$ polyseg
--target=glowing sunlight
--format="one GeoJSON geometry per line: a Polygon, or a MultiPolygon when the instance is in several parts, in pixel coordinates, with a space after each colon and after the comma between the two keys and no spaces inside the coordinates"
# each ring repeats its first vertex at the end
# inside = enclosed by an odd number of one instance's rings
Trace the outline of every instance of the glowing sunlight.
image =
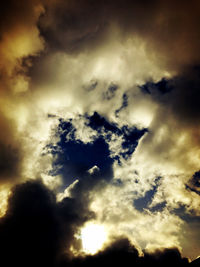
{"type": "Polygon", "coordinates": [[[81,237],[82,241],[83,251],[88,254],[94,254],[100,250],[105,242],[107,237],[106,232],[104,226],[96,224],[87,224],[81,231],[81,237]]]}

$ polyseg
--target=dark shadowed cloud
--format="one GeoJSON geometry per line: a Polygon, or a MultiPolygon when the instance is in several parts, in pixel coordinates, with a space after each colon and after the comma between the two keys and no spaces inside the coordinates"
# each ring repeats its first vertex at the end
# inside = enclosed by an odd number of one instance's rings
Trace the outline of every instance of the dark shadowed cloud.
{"type": "Polygon", "coordinates": [[[55,50],[62,50],[71,53],[94,48],[101,45],[112,32],[112,27],[115,26],[122,32],[122,39],[129,37],[142,37],[148,43],[149,47],[156,47],[158,52],[164,53],[164,59],[170,63],[170,67],[174,67],[172,64],[179,66],[183,64],[190,64],[199,61],[199,23],[198,16],[200,7],[199,2],[195,0],[191,1],[163,1],[154,0],[150,1],[123,1],[119,0],[115,1],[110,0],[100,1],[80,0],[78,1],[58,1],[47,7],[46,12],[39,22],[41,33],[47,41],[48,45],[55,50]]]}
{"type": "Polygon", "coordinates": [[[17,142],[17,138],[15,136],[14,131],[16,126],[14,122],[12,120],[8,120],[7,118],[2,115],[0,115],[0,125],[1,129],[0,136],[0,184],[2,184],[2,182],[8,183],[12,183],[12,184],[17,181],[16,180],[20,178],[21,165],[21,161],[22,155],[20,148],[20,144],[17,142]]]}
{"type": "Polygon", "coordinates": [[[78,200],[80,199],[66,198],[61,202],[57,203],[54,193],[50,191],[40,182],[34,181],[36,182],[28,182],[21,185],[17,185],[13,190],[12,194],[9,200],[9,204],[7,212],[0,222],[0,234],[1,260],[6,266],[10,266],[13,264],[23,266],[27,265],[32,266],[38,265],[39,266],[57,266],[56,263],[59,257],[63,255],[71,254],[70,247],[73,243],[76,227],[84,223],[84,221],[90,218],[91,216],[86,207],[83,206],[86,205],[78,200]]]}
{"type": "Polygon", "coordinates": [[[191,66],[193,67],[187,68],[183,72],[176,76],[171,79],[164,79],[156,83],[149,82],[140,87],[148,93],[159,102],[167,107],[169,111],[175,116],[178,121],[180,121],[185,125],[189,127],[198,122],[198,120],[200,113],[199,101],[200,99],[200,66],[191,66]],[[160,91],[163,94],[159,94],[160,91]]]}
{"type": "Polygon", "coordinates": [[[122,238],[115,240],[103,251],[93,256],[85,256],[82,258],[71,259],[70,245],[74,242],[73,235],[76,231],[76,227],[81,225],[85,220],[89,219],[88,214],[88,210],[83,208],[84,204],[77,203],[78,199],[66,198],[61,202],[57,203],[54,193],[49,190],[39,181],[25,183],[17,186],[13,189],[12,194],[9,200],[9,206],[5,217],[0,220],[0,235],[1,261],[6,266],[16,265],[25,266],[80,266],[94,266],[110,265],[114,266],[118,263],[123,264],[133,264],[137,266],[148,266],[151,264],[158,266],[165,264],[173,264],[184,266],[187,264],[187,260],[182,258],[178,249],[169,249],[161,251],[157,251],[153,254],[144,253],[144,256],[140,257],[136,248],[131,244],[127,238],[122,238]]]}

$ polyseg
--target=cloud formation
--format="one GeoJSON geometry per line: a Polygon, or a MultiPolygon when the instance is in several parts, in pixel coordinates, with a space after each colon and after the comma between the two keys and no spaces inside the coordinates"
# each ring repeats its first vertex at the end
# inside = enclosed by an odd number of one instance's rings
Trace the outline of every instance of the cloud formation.
{"type": "MultiPolygon", "coordinates": [[[[148,43],[148,46],[157,49],[156,53],[161,53],[161,57],[174,69],[174,64],[179,67],[183,64],[195,64],[199,59],[199,23],[198,19],[200,6],[197,0],[189,2],[183,1],[180,6],[180,1],[149,1],[124,1],[118,0],[114,2],[110,0],[93,3],[90,0],[86,1],[59,1],[50,6],[48,10],[47,15],[42,18],[41,23],[41,30],[52,49],[59,50],[63,50],[70,53],[90,49],[95,49],[96,46],[104,45],[105,39],[112,33],[113,27],[117,27],[122,32],[121,41],[127,38],[134,37],[142,37],[143,40],[148,43]]],[[[111,38],[113,39],[119,36],[112,35],[111,38]]]]}
{"type": "Polygon", "coordinates": [[[2,3],[0,21],[0,167],[0,215],[4,215],[7,208],[7,198],[11,195],[6,215],[1,220],[0,233],[3,239],[1,246],[5,251],[5,261],[10,253],[23,262],[31,259],[39,241],[40,245],[36,254],[35,263],[40,257],[43,264],[57,264],[57,258],[67,252],[77,254],[81,249],[80,241],[76,237],[84,223],[90,221],[104,225],[109,233],[109,246],[114,235],[119,240],[93,258],[78,259],[70,264],[84,264],[109,257],[114,253],[111,248],[129,251],[135,261],[160,261],[172,257],[182,261],[178,250],[169,248],[178,247],[186,256],[197,257],[200,245],[196,237],[199,233],[199,160],[200,156],[199,143],[199,87],[200,43],[199,20],[200,6],[198,0],[184,1],[164,1],[160,0],[142,1],[114,1],[110,0],[100,1],[80,0],[56,1],[35,0],[18,2],[10,0],[2,3]],[[148,256],[152,251],[165,249],[163,253],[158,252],[153,256],[148,256]],[[137,250],[146,253],[142,260],[137,254],[137,250]],[[23,237],[18,248],[18,242],[20,233],[23,237]],[[20,256],[22,250],[26,251],[24,259],[20,256]],[[37,232],[31,231],[35,222],[37,232]],[[32,249],[25,246],[28,241],[32,249]],[[121,240],[121,235],[129,238],[121,240]],[[38,179],[43,182],[33,182],[38,179]]]}
{"type": "Polygon", "coordinates": [[[188,262],[187,259],[183,259],[177,249],[170,249],[162,251],[158,251],[153,254],[145,253],[143,257],[139,257],[138,251],[134,247],[127,238],[121,238],[114,241],[102,252],[94,256],[86,256],[74,259],[71,258],[71,253],[70,249],[74,241],[73,235],[77,227],[83,224],[84,220],[87,220],[85,207],[72,198],[66,198],[57,204],[55,196],[52,191],[48,190],[40,181],[34,182],[27,182],[21,185],[15,187],[9,200],[9,206],[6,215],[0,221],[0,236],[1,238],[0,245],[2,253],[1,262],[6,265],[13,264],[23,266],[29,265],[30,266],[40,265],[57,266],[79,266],[105,264],[121,262],[125,261],[130,264],[134,263],[138,266],[146,266],[150,263],[156,264],[160,264],[164,262],[181,264],[179,266],[186,266],[188,262]]]}

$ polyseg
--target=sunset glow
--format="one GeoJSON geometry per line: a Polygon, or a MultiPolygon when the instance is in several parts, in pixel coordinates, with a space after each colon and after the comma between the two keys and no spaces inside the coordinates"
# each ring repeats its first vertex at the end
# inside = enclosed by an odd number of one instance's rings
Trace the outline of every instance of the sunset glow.
{"type": "Polygon", "coordinates": [[[99,251],[102,247],[105,241],[106,241],[106,236],[107,238],[106,232],[103,226],[102,225],[94,224],[87,224],[81,231],[81,239],[82,241],[83,251],[88,254],[94,254],[99,251]]]}

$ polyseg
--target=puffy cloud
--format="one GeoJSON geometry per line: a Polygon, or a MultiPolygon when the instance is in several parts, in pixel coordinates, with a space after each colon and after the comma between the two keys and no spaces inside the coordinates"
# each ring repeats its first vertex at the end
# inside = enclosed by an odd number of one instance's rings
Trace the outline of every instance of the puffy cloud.
{"type": "Polygon", "coordinates": [[[184,222],[176,215],[171,213],[166,209],[160,211],[152,212],[147,209],[143,211],[138,211],[134,206],[134,199],[138,199],[137,189],[134,185],[134,183],[130,184],[130,182],[119,183],[115,182],[112,186],[110,185],[102,187],[98,192],[93,191],[90,208],[96,213],[96,222],[104,225],[108,230],[110,237],[123,235],[128,236],[132,243],[136,245],[139,250],[143,249],[154,250],[157,248],[165,247],[180,246],[180,231],[184,222]]]}
{"type": "MultiPolygon", "coordinates": [[[[40,35],[37,25],[38,18],[44,10],[41,1],[30,1],[28,4],[25,0],[20,2],[12,1],[5,1],[1,4],[0,27],[0,56],[1,60],[0,71],[0,106],[0,126],[1,130],[0,137],[0,184],[5,183],[5,186],[1,186],[1,194],[5,196],[4,203],[9,193],[9,187],[21,179],[22,161],[24,156],[22,148],[23,142],[18,132],[20,127],[19,122],[23,121],[23,118],[18,118],[22,114],[22,110],[18,104],[19,102],[18,94],[22,93],[28,90],[29,82],[29,78],[27,75],[27,71],[31,64],[31,60],[24,58],[37,55],[44,47],[44,43],[40,35]]],[[[1,205],[1,211],[3,214],[6,210],[2,207],[6,205],[1,205]]]]}
{"type": "MultiPolygon", "coordinates": [[[[1,207],[4,214],[10,186],[20,181],[39,178],[43,180],[44,184],[55,191],[63,209],[73,203],[83,217],[77,227],[81,227],[83,222],[89,218],[105,224],[110,233],[114,233],[113,224],[120,234],[126,234],[139,249],[144,248],[153,249],[166,246],[188,247],[187,234],[181,242],[182,230],[193,226],[185,224],[185,219],[178,214],[177,210],[184,206],[185,213],[199,215],[199,196],[198,177],[191,179],[194,173],[199,170],[199,69],[193,67],[199,64],[199,2],[194,0],[190,1],[147,1],[71,1],[42,1],[36,0],[27,2],[8,1],[2,5],[0,22],[0,54],[1,60],[0,73],[2,78],[0,83],[1,105],[0,125],[2,130],[0,134],[0,196],[3,200],[1,207]],[[137,200],[146,199],[147,204],[141,211],[134,206],[137,200]],[[96,218],[87,216],[89,206],[96,214],[96,218]],[[71,125],[67,131],[67,122],[71,125]],[[79,210],[79,203],[83,210],[79,210]],[[46,46],[44,53],[40,54],[46,46]]],[[[5,220],[11,222],[15,216],[6,214],[5,220]]],[[[43,209],[48,210],[49,205],[57,206],[55,199],[43,209]]],[[[29,192],[30,188],[26,183],[24,191],[29,192]]],[[[197,242],[193,237],[191,244],[196,246],[197,242]]],[[[71,231],[70,240],[75,232],[71,231]]],[[[11,213],[19,212],[11,209],[11,213]]]]}

